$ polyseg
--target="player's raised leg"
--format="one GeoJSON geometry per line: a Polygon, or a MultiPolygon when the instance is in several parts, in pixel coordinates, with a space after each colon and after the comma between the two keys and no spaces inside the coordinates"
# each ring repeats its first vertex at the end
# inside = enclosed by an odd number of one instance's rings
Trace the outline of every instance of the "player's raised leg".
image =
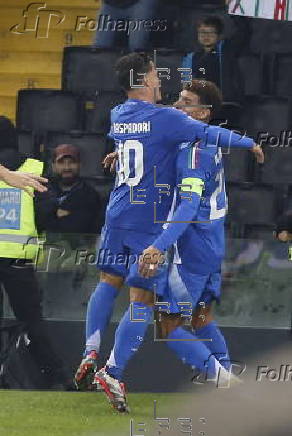
{"type": "Polygon", "coordinates": [[[107,396],[111,404],[120,412],[127,412],[128,408],[125,393],[124,384],[121,382],[124,370],[129,360],[138,349],[143,341],[147,328],[153,313],[154,299],[153,292],[138,288],[130,288],[130,305],[120,322],[115,335],[115,343],[110,356],[106,364],[105,368],[97,372],[94,378],[94,383],[102,388],[107,396]]]}
{"type": "Polygon", "coordinates": [[[82,360],[76,372],[74,380],[76,385],[79,390],[91,389],[94,374],[97,368],[100,348],[102,336],[109,323],[114,307],[114,303],[120,289],[123,285],[126,272],[126,265],[119,265],[116,261],[117,256],[124,252],[124,248],[122,242],[123,232],[111,231],[104,227],[102,234],[101,245],[99,251],[99,262],[98,267],[101,269],[100,280],[88,303],[86,323],[86,345],[82,360]]]}
{"type": "Polygon", "coordinates": [[[75,375],[75,383],[79,390],[91,389],[94,374],[97,369],[100,347],[101,341],[101,337],[109,322],[112,314],[116,296],[123,283],[123,277],[114,276],[107,273],[101,272],[101,279],[90,299],[88,305],[86,323],[86,347],[83,358],[79,366],[75,375]]]}

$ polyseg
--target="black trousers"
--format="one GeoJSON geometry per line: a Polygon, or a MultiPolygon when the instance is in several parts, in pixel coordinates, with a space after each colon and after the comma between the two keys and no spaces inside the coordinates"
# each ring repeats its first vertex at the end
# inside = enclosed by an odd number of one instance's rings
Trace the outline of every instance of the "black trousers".
{"type": "Polygon", "coordinates": [[[57,382],[62,382],[63,372],[63,366],[62,362],[57,356],[52,347],[42,315],[41,298],[39,289],[34,270],[32,265],[18,262],[12,259],[0,258],[0,283],[3,285],[8,297],[11,307],[17,320],[23,323],[27,332],[30,342],[29,348],[31,353],[39,368],[51,378],[53,384],[58,378],[57,382]]]}

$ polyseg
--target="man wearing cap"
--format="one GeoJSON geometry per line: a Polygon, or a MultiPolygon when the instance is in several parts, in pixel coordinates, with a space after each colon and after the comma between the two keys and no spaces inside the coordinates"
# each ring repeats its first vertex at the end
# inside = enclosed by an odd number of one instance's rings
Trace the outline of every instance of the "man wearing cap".
{"type": "Polygon", "coordinates": [[[70,144],[60,144],[53,150],[51,168],[47,192],[35,194],[39,212],[38,217],[38,226],[46,232],[47,249],[45,258],[46,262],[46,274],[40,274],[44,291],[45,304],[47,316],[66,318],[80,312],[81,307],[87,302],[88,294],[91,290],[90,279],[88,264],[84,258],[79,264],[77,260],[78,253],[95,254],[97,237],[102,223],[102,210],[105,204],[101,200],[99,194],[80,177],[80,166],[81,162],[79,148],[70,144]]]}
{"type": "Polygon", "coordinates": [[[53,152],[52,167],[52,177],[49,177],[48,191],[36,195],[40,211],[38,218],[38,225],[48,233],[83,234],[98,234],[102,223],[102,217],[100,213],[101,205],[101,201],[98,193],[83,180],[80,177],[80,155],[79,148],[70,144],[61,144],[56,147],[53,152]]]}

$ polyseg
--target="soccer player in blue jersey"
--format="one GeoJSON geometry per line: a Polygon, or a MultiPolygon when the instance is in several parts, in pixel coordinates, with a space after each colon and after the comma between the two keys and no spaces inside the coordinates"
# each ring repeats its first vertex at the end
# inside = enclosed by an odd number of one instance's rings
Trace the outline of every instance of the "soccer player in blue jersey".
{"type": "MultiPolygon", "coordinates": [[[[211,365],[218,360],[228,370],[230,365],[228,349],[224,338],[213,318],[211,310],[211,301],[220,299],[221,271],[221,263],[225,252],[224,223],[227,207],[224,174],[221,149],[211,143],[201,141],[197,143],[186,143],[181,145],[177,160],[177,193],[175,197],[177,208],[169,226],[144,253],[151,259],[152,253],[158,254],[168,249],[176,241],[173,262],[169,270],[169,277],[164,298],[168,303],[168,310],[172,312],[171,317],[164,311],[157,320],[160,324],[158,329],[162,337],[171,340],[167,342],[168,346],[175,351],[184,362],[207,374],[209,368],[204,368],[204,364],[211,365]],[[179,312],[188,302],[195,311],[192,323],[196,330],[194,335],[181,328],[182,318],[179,312]],[[195,339],[209,339],[209,341],[198,343],[191,342],[195,339]],[[205,353],[205,363],[197,357],[205,353]],[[211,359],[212,354],[217,360],[211,359]],[[172,315],[176,312],[177,316],[172,315]]],[[[214,118],[221,104],[221,95],[215,84],[207,81],[193,80],[192,84],[185,86],[176,105],[194,118],[207,122],[214,118]]],[[[147,266],[141,264],[141,273],[146,277],[153,275],[156,269],[148,271],[147,266]]]]}
{"type": "Polygon", "coordinates": [[[163,267],[157,277],[143,278],[138,270],[138,258],[145,248],[152,244],[161,231],[161,221],[165,220],[170,209],[175,181],[175,162],[179,144],[207,139],[220,146],[250,148],[260,157],[261,149],[250,139],[216,126],[209,126],[193,119],[177,109],[159,106],[154,103],[160,99],[159,81],[154,64],[146,55],[135,53],[121,58],[116,67],[119,81],[128,94],[128,101],[112,110],[111,136],[114,138],[119,155],[117,180],[108,204],[100,251],[106,252],[98,266],[101,271],[100,281],[90,300],[88,307],[86,333],[86,349],[84,358],[74,377],[79,388],[96,369],[101,336],[111,316],[115,299],[120,288],[126,283],[130,288],[130,305],[123,317],[116,332],[115,345],[107,367],[97,372],[93,380],[103,388],[113,406],[122,413],[128,409],[123,385],[120,381],[126,364],[139,346],[144,336],[153,312],[154,298],[153,294],[154,284],[164,276],[163,267]],[[161,189],[167,189],[169,194],[160,202],[161,189]],[[120,261],[123,256],[126,262],[120,261]]]}

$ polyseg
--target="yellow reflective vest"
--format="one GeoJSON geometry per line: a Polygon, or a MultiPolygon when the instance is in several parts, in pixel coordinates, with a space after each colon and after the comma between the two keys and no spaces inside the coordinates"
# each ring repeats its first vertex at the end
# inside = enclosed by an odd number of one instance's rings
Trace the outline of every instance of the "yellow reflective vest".
{"type": "MultiPolygon", "coordinates": [[[[33,198],[26,192],[18,188],[11,187],[1,180],[0,183],[0,258],[27,259],[34,260],[39,256],[40,243],[44,242],[39,239],[35,223],[34,202],[33,198]]],[[[37,175],[41,175],[43,171],[43,163],[37,160],[28,158],[17,171],[22,172],[32,173],[37,175]]],[[[34,188],[28,188],[32,193],[34,188]]]]}

